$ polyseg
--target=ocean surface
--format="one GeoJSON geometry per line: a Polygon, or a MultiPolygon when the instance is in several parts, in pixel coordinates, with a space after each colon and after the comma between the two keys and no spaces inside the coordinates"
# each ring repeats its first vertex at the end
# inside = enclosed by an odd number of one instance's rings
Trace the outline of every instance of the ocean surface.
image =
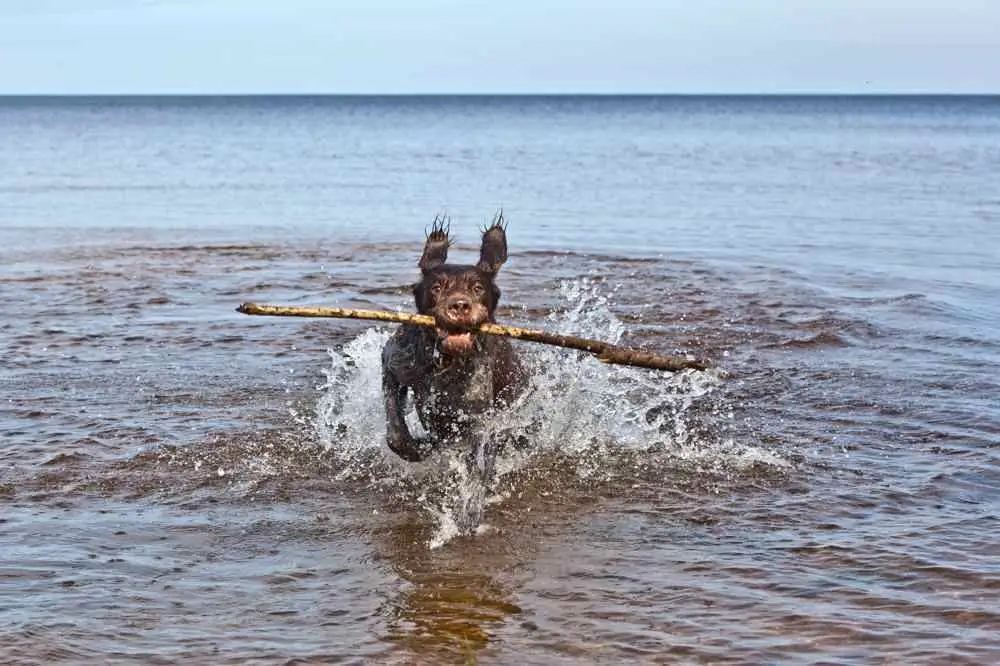
{"type": "Polygon", "coordinates": [[[208,664],[374,663],[595,664],[988,664],[1000,659],[1000,97],[404,97],[0,98],[0,664],[208,664]],[[336,320],[247,317],[233,311],[241,301],[409,310],[424,231],[437,213],[451,215],[456,260],[475,257],[480,227],[501,207],[509,224],[510,259],[500,275],[503,321],[709,359],[711,369],[673,374],[605,365],[571,351],[520,343],[533,374],[530,394],[496,425],[529,433],[527,448],[504,455],[476,535],[458,535],[455,515],[469,487],[453,451],[413,466],[385,450],[378,350],[393,326],[336,320]]]}

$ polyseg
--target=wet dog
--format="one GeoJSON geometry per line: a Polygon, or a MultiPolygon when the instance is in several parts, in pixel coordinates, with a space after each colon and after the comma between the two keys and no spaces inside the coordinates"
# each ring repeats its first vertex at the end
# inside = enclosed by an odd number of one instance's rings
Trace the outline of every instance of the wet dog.
{"type": "Polygon", "coordinates": [[[518,355],[507,339],[469,330],[485,322],[493,322],[501,293],[494,280],[507,257],[506,225],[500,212],[483,231],[479,260],[475,265],[446,264],[451,238],[448,218],[436,217],[418,263],[422,279],[412,288],[418,313],[434,316],[436,328],[403,325],[383,347],[382,370],[387,444],[391,450],[405,460],[413,462],[422,460],[439,447],[449,445],[467,446],[477,459],[480,474],[490,476],[498,442],[486,441],[481,429],[482,419],[507,405],[524,388],[525,376],[518,355]],[[426,438],[414,438],[405,421],[408,394],[412,396],[420,422],[428,434],[426,438]]]}

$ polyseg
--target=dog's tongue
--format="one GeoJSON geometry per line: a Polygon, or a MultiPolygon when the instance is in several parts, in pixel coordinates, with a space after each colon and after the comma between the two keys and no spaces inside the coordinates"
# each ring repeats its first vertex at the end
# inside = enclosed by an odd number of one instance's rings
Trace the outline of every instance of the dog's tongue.
{"type": "Polygon", "coordinates": [[[445,335],[442,339],[442,349],[446,354],[453,355],[461,355],[469,353],[473,350],[473,334],[470,332],[463,332],[459,333],[450,333],[445,335]]]}

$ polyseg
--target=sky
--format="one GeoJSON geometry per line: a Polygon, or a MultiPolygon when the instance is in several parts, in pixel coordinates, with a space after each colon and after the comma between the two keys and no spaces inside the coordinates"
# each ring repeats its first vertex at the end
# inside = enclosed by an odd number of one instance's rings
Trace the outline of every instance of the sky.
{"type": "Polygon", "coordinates": [[[1000,0],[435,0],[344,2],[336,0],[0,0],[0,94],[454,93],[1000,93],[1000,0]]]}

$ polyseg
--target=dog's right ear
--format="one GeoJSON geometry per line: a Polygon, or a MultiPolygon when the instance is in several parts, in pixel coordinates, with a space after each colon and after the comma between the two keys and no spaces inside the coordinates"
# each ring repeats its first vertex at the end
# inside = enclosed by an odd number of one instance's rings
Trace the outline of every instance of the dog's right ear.
{"type": "Polygon", "coordinates": [[[495,275],[507,259],[506,224],[501,210],[495,215],[491,225],[483,229],[482,243],[479,260],[477,267],[484,272],[495,275]]]}
{"type": "Polygon", "coordinates": [[[450,218],[444,215],[437,215],[434,220],[430,231],[427,235],[423,253],[418,264],[422,272],[426,273],[445,263],[451,241],[449,237],[450,227],[450,218]]]}

